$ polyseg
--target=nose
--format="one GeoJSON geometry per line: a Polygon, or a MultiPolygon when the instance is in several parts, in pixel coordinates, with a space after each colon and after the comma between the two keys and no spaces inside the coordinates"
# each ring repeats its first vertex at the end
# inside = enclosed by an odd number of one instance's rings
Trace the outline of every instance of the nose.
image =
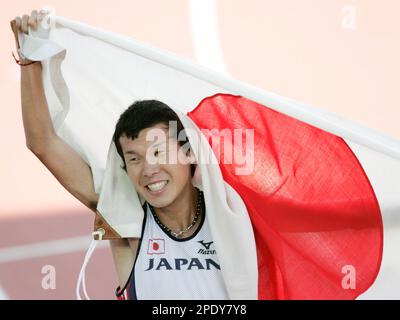
{"type": "Polygon", "coordinates": [[[143,170],[143,176],[148,177],[150,177],[156,174],[160,171],[160,167],[158,163],[153,163],[146,160],[144,163],[143,170]]]}

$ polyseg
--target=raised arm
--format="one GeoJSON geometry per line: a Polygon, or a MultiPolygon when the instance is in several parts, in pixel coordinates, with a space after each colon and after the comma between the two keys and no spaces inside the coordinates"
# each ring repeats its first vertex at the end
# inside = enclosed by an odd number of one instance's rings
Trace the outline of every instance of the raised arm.
{"type": "MultiPolygon", "coordinates": [[[[95,227],[103,227],[106,231],[108,238],[115,236],[115,240],[110,241],[113,256],[121,286],[125,283],[129,275],[130,267],[133,262],[133,254],[126,239],[118,239],[117,235],[113,234],[113,230],[108,226],[96,210],[99,196],[95,191],[91,168],[72,147],[57,135],[54,129],[47,103],[42,82],[42,67],[40,61],[35,63],[20,67],[21,73],[21,99],[22,115],[26,141],[26,145],[67,190],[87,207],[96,213],[95,227]]],[[[17,50],[19,49],[18,36],[18,30],[28,33],[28,25],[35,30],[39,19],[38,13],[35,9],[30,16],[26,15],[14,19],[10,23],[15,38],[17,50]]],[[[19,61],[24,64],[31,62],[20,56],[19,61]]]]}
{"type": "MultiPolygon", "coordinates": [[[[95,211],[98,201],[98,196],[94,189],[94,184],[91,170],[87,163],[80,156],[80,155],[56,134],[51,119],[44,91],[42,80],[42,67],[40,61],[29,65],[20,67],[21,73],[21,97],[22,115],[26,141],[26,145],[50,171],[63,186],[73,195],[89,208],[95,211]]],[[[22,19],[18,17],[11,21],[11,26],[15,36],[17,48],[18,46],[18,38],[17,28],[27,33],[28,23],[32,28],[36,27],[35,15],[37,16],[36,11],[32,11],[31,17],[24,15],[22,19]]],[[[29,61],[20,57],[21,63],[28,63],[29,61]]]]}

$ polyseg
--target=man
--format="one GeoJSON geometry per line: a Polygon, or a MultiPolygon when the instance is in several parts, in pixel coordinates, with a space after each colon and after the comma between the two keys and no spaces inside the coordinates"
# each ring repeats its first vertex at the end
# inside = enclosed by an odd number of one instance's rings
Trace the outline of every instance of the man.
{"type": "Polygon", "coordinates": [[[164,103],[154,100],[136,102],[123,113],[118,121],[113,138],[116,148],[124,163],[123,169],[126,171],[136,190],[146,201],[145,207],[146,213],[134,265],[128,282],[116,295],[127,294],[128,298],[167,299],[226,299],[227,295],[223,282],[216,252],[211,246],[213,241],[205,215],[206,211],[202,192],[193,186],[192,177],[195,169],[190,149],[184,150],[188,144],[188,140],[178,141],[178,134],[184,129],[177,115],[164,103]],[[178,130],[171,130],[174,126],[178,130]]]}
{"type": "MultiPolygon", "coordinates": [[[[122,114],[117,124],[113,139],[118,151],[124,163],[124,169],[138,192],[146,201],[144,208],[146,212],[143,223],[142,238],[129,238],[129,245],[126,239],[111,240],[111,245],[118,272],[121,290],[116,295],[130,298],[149,299],[167,298],[174,299],[228,298],[223,283],[216,251],[210,248],[213,241],[208,226],[203,196],[201,191],[193,186],[191,181],[194,170],[192,161],[162,161],[170,159],[191,159],[191,150],[183,151],[184,144],[175,137],[183,128],[177,115],[166,105],[154,99],[135,103],[122,114]],[[131,261],[118,266],[118,256],[129,246],[132,252],[131,261]],[[179,131],[171,133],[169,122],[175,123],[179,131]],[[158,139],[154,142],[147,137],[156,135],[158,139]],[[178,157],[170,158],[175,152],[178,157]]],[[[49,113],[41,78],[41,63],[29,61],[20,56],[21,74],[21,95],[23,120],[27,146],[67,190],[90,209],[96,212],[96,224],[103,226],[107,233],[113,232],[96,210],[99,196],[95,191],[91,168],[72,148],[55,133],[49,113]]],[[[18,46],[18,30],[28,33],[28,26],[37,29],[38,13],[34,10],[30,16],[18,17],[10,23],[18,46]]]]}

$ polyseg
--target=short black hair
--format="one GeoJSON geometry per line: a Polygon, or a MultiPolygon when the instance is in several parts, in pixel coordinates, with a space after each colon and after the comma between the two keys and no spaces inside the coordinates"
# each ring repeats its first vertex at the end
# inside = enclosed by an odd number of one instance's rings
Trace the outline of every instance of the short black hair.
{"type": "MultiPolygon", "coordinates": [[[[163,102],[156,100],[138,100],[131,104],[120,116],[117,122],[113,136],[113,140],[115,144],[118,153],[122,159],[124,164],[121,168],[125,171],[127,171],[124,157],[121,145],[120,146],[119,138],[123,135],[131,139],[136,139],[142,130],[156,125],[162,123],[169,127],[169,121],[176,121],[177,125],[177,138],[184,128],[177,114],[173,110],[173,109],[163,102]]],[[[189,142],[185,134],[185,140],[181,141],[180,138],[178,141],[181,146],[189,142]]],[[[193,176],[196,167],[193,163],[191,166],[191,175],[193,176]]]]}

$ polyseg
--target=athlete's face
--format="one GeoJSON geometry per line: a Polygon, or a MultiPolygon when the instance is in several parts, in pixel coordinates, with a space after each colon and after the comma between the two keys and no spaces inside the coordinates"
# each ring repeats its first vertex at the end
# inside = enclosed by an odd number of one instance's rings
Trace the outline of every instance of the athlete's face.
{"type": "Polygon", "coordinates": [[[185,148],[181,148],[176,138],[169,136],[168,127],[164,124],[158,124],[152,127],[144,129],[140,132],[137,138],[133,140],[122,135],[119,140],[123,151],[128,175],[140,195],[154,207],[160,208],[168,206],[176,200],[182,193],[184,189],[190,187],[191,181],[191,169],[189,159],[186,155],[185,148]]]}

